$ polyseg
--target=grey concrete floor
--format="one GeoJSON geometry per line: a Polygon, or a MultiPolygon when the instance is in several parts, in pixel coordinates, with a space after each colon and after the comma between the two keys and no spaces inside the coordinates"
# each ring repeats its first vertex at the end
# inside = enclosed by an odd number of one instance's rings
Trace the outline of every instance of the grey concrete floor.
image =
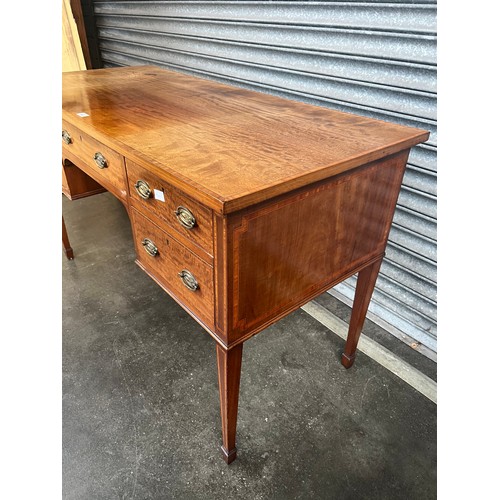
{"type": "MultiPolygon", "coordinates": [[[[238,426],[238,459],[228,467],[220,456],[220,420],[214,340],[134,263],[135,256],[128,216],[121,203],[107,193],[71,202],[63,197],[63,212],[76,260],[68,261],[62,255],[63,381],[62,470],[64,499],[218,499],[233,495],[243,499],[436,499],[436,405],[361,352],[351,370],[345,370],[338,361],[344,342],[301,309],[244,343],[238,426]]],[[[399,348],[431,377],[436,365],[398,344],[399,348]]]]}

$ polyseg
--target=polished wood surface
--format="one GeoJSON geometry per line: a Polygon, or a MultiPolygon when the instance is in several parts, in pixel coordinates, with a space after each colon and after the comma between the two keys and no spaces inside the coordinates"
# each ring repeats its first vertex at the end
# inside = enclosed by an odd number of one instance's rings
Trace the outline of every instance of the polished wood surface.
{"type": "Polygon", "coordinates": [[[255,204],[271,197],[331,176],[408,148],[426,139],[429,135],[425,131],[309,105],[153,67],[134,66],[63,74],[63,118],[198,200],[221,213],[228,213],[255,204]],[[76,114],[82,111],[90,115],[82,118],[76,114]]]}
{"type": "Polygon", "coordinates": [[[326,181],[321,182],[272,202],[267,202],[229,217],[228,256],[230,254],[227,303],[227,344],[232,345],[239,340],[259,331],[275,318],[296,309],[384,253],[386,243],[407,158],[406,151],[326,181]]]}
{"type": "Polygon", "coordinates": [[[123,156],[101,142],[96,140],[91,136],[85,133],[70,123],[63,121],[62,127],[64,131],[70,134],[71,140],[70,144],[63,143],[63,159],[67,159],[76,165],[89,175],[95,179],[103,186],[117,196],[123,199],[127,198],[127,188],[125,166],[123,156]],[[101,154],[105,161],[105,168],[100,168],[93,157],[97,154],[101,154]]]}
{"type": "Polygon", "coordinates": [[[359,273],[350,327],[342,362],[345,367],[351,366],[384,252],[410,148],[428,138],[428,132],[273,97],[149,66],[140,66],[63,74],[63,129],[72,136],[71,144],[62,143],[66,189],[70,196],[93,193],[85,177],[113,193],[124,203],[131,220],[138,265],[200,323],[216,342],[224,460],[230,464],[236,457],[236,431],[243,342],[346,278],[359,273]],[[99,168],[92,159],[97,151],[107,158],[106,168],[99,168]]]}
{"type": "Polygon", "coordinates": [[[166,225],[174,231],[178,236],[189,240],[202,249],[208,256],[213,257],[213,222],[212,211],[173,187],[144,168],[131,161],[127,161],[127,172],[131,205],[139,210],[145,210],[158,221],[160,225],[166,225]],[[194,227],[188,229],[181,224],[176,214],[178,207],[184,207],[192,213],[196,221],[194,227]],[[142,198],[135,186],[140,181],[145,182],[152,194],[146,199],[142,198]]]}
{"type": "Polygon", "coordinates": [[[341,362],[345,368],[350,368],[354,362],[358,343],[370,301],[382,261],[382,257],[363,269],[358,274],[354,300],[352,310],[347,339],[344,351],[341,358],[341,362]]]}
{"type": "Polygon", "coordinates": [[[222,426],[222,438],[223,442],[222,446],[223,458],[229,464],[236,459],[236,434],[238,403],[240,383],[242,359],[242,350],[243,344],[240,344],[229,350],[224,349],[218,345],[216,347],[218,372],[220,407],[222,426]]]}
{"type": "Polygon", "coordinates": [[[154,276],[186,310],[198,317],[206,327],[214,329],[214,302],[213,279],[213,268],[207,264],[175,239],[174,235],[168,233],[159,227],[142,214],[136,210],[132,208],[132,224],[137,256],[137,260],[148,273],[154,276]],[[186,287],[179,275],[183,270],[189,271],[196,279],[199,286],[194,292],[186,287]],[[158,253],[155,257],[148,253],[143,243],[145,239],[151,240],[158,249],[158,253]]]}

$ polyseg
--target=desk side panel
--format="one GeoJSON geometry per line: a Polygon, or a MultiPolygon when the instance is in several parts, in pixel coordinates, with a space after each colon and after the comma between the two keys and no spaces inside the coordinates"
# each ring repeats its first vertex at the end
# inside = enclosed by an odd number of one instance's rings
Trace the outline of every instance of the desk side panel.
{"type": "Polygon", "coordinates": [[[227,243],[228,282],[227,292],[227,343],[231,345],[249,337],[382,256],[384,253],[409,150],[375,161],[346,174],[340,175],[236,214],[228,218],[227,243]]]}

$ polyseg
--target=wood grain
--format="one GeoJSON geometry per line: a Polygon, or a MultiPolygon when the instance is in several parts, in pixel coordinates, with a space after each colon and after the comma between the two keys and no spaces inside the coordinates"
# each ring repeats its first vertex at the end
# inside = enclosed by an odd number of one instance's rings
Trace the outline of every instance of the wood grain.
{"type": "Polygon", "coordinates": [[[301,103],[193,77],[151,66],[135,66],[63,74],[63,118],[77,126],[199,201],[221,213],[229,213],[291,190],[345,171],[410,147],[427,139],[429,132],[301,103]],[[75,113],[88,112],[88,117],[80,118],[75,113]]]}
{"type": "Polygon", "coordinates": [[[69,132],[71,139],[71,143],[67,144],[63,142],[62,151],[63,159],[68,159],[80,168],[86,173],[107,189],[123,200],[127,198],[127,189],[125,165],[123,156],[107,146],[67,122],[63,121],[63,130],[69,132]],[[100,153],[105,157],[107,164],[106,168],[99,168],[94,159],[95,153],[100,153]]]}
{"type": "Polygon", "coordinates": [[[382,261],[381,258],[359,272],[358,275],[355,294],[347,338],[345,348],[341,358],[341,362],[345,368],[351,367],[355,360],[357,346],[368,309],[371,298],[382,261]]]}
{"type": "Polygon", "coordinates": [[[383,160],[379,160],[359,169],[317,184],[273,202],[268,202],[229,217],[229,276],[227,280],[227,343],[231,345],[249,332],[258,331],[260,325],[268,325],[270,320],[299,307],[304,303],[378,256],[383,255],[407,157],[407,150],[383,160]]]}
{"type": "Polygon", "coordinates": [[[242,349],[243,345],[239,344],[229,351],[219,345],[216,345],[219,389],[221,421],[222,423],[222,449],[224,461],[229,464],[233,462],[236,458],[237,453],[236,444],[236,435],[238,404],[241,373],[242,357],[242,349]]]}
{"type": "Polygon", "coordinates": [[[69,0],[62,0],[62,71],[71,71],[86,70],[86,64],[82,48],[82,45],[77,26],[74,17],[73,8],[69,0]]]}
{"type": "Polygon", "coordinates": [[[161,283],[164,288],[182,305],[186,307],[189,312],[199,317],[205,325],[212,329],[214,328],[214,302],[213,279],[213,268],[199,258],[176,240],[174,235],[163,230],[132,207],[131,212],[134,238],[138,262],[161,283]],[[182,270],[188,270],[194,275],[199,284],[199,288],[195,291],[188,290],[178,275],[182,270]],[[158,249],[159,253],[154,257],[147,253],[142,243],[145,238],[150,239],[158,249]]]}
{"type": "MultiPolygon", "coordinates": [[[[92,67],[90,52],[85,25],[84,15],[82,8],[82,0],[70,0],[70,4],[72,13],[78,33],[78,36],[80,43],[83,55],[85,62],[85,67],[78,69],[91,69],[92,67]]],[[[64,0],[65,2],[68,0],[64,0]]]]}
{"type": "Polygon", "coordinates": [[[66,190],[90,190],[89,178],[108,189],[124,203],[131,220],[138,265],[203,326],[216,341],[224,459],[230,464],[236,457],[236,429],[243,342],[339,282],[359,272],[348,339],[341,363],[352,366],[359,337],[384,252],[410,148],[428,138],[428,132],[279,98],[149,66],[137,66],[63,74],[63,124],[75,139],[71,145],[62,145],[66,190]],[[192,211],[197,223],[192,230],[180,226],[173,212],[181,205],[192,211]],[[165,203],[153,196],[142,199],[134,188],[139,178],[165,196],[165,203]],[[200,285],[194,292],[186,287],[178,275],[183,270],[191,271],[200,285]],[[98,169],[91,158],[96,150],[103,152],[110,162],[108,169],[98,169]],[[153,255],[146,253],[145,237],[154,242],[153,255]]]}
{"type": "Polygon", "coordinates": [[[200,204],[147,170],[131,161],[126,161],[130,197],[130,201],[135,208],[148,214],[152,214],[160,220],[160,224],[165,224],[182,237],[191,241],[205,251],[209,256],[213,257],[213,229],[212,210],[200,204]],[[194,227],[190,229],[185,228],[180,223],[175,213],[180,206],[187,208],[195,216],[196,223],[194,227]],[[152,192],[151,196],[147,199],[142,198],[134,187],[139,180],[146,182],[152,192]],[[164,201],[155,197],[154,189],[163,193],[164,201]]]}

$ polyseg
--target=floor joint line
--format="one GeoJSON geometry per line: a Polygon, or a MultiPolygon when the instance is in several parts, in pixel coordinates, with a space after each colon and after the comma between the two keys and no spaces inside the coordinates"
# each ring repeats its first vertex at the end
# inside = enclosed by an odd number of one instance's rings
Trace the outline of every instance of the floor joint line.
{"type": "MultiPolygon", "coordinates": [[[[365,354],[385,368],[393,373],[429,399],[437,404],[437,383],[433,380],[402,359],[397,356],[392,352],[365,335],[362,335],[359,340],[357,349],[365,354]]],[[[303,310],[327,328],[344,340],[347,340],[348,324],[319,304],[313,301],[308,303],[301,308],[303,310]]]]}

